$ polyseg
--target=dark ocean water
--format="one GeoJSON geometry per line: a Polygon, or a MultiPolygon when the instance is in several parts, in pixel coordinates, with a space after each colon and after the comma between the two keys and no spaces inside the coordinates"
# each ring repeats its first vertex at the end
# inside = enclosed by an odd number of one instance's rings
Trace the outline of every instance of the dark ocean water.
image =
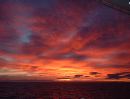
{"type": "Polygon", "coordinates": [[[0,99],[130,99],[130,83],[113,83],[108,82],[110,83],[103,82],[105,83],[97,82],[99,83],[93,82],[81,82],[48,82],[50,83],[44,82],[1,82],[0,85],[0,99]]]}

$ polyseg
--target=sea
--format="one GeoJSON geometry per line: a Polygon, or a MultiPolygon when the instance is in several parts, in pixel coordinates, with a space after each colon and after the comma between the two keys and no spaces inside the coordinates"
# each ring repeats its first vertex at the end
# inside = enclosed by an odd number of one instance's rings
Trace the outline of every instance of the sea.
{"type": "Polygon", "coordinates": [[[0,99],[130,99],[130,83],[124,82],[0,82],[0,99]]]}

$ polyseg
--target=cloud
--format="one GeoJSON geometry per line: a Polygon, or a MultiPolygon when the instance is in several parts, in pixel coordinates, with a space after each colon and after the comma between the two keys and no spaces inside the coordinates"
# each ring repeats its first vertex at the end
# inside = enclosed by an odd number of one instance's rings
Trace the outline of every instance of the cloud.
{"type": "MultiPolygon", "coordinates": [[[[115,78],[119,79],[123,76],[119,74],[114,75],[115,72],[128,72],[130,69],[130,44],[129,46],[130,39],[129,16],[105,6],[100,4],[95,1],[85,0],[37,0],[20,0],[0,0],[0,63],[0,69],[7,68],[9,71],[2,71],[9,77],[10,70],[18,70],[17,72],[13,71],[17,74],[21,73],[26,72],[24,77],[31,74],[31,78],[38,76],[38,79],[44,78],[47,79],[63,78],[64,79],[73,79],[75,78],[84,79],[84,75],[88,75],[90,79],[95,77],[95,75],[99,75],[103,79],[106,74],[112,78],[111,76],[116,76],[115,78]],[[65,75],[69,75],[71,77],[66,77],[65,75]],[[110,69],[110,71],[107,70],[110,69]]],[[[125,75],[129,78],[129,73],[125,75]]],[[[15,79],[10,76],[10,78],[15,79]]]]}
{"type": "Polygon", "coordinates": [[[83,76],[84,75],[74,75],[74,78],[79,78],[83,76]]]}
{"type": "Polygon", "coordinates": [[[71,59],[77,61],[82,61],[88,58],[86,55],[80,55],[73,52],[67,52],[69,53],[56,54],[55,54],[51,57],[49,58],[60,59],[58,60],[63,59],[71,59]]]}
{"type": "Polygon", "coordinates": [[[2,68],[0,71],[0,76],[7,76],[5,75],[12,76],[17,76],[15,77],[22,75],[20,76],[25,76],[29,75],[29,73],[24,71],[22,71],[15,69],[2,68]]]}
{"type": "Polygon", "coordinates": [[[90,72],[90,75],[97,75],[102,73],[96,72],[90,72]]]}
{"type": "Polygon", "coordinates": [[[130,72],[120,72],[122,73],[109,74],[107,74],[107,78],[105,79],[120,79],[125,78],[130,79],[130,72]]]}
{"type": "Polygon", "coordinates": [[[87,78],[91,76],[83,76],[87,78]]]}
{"type": "Polygon", "coordinates": [[[70,77],[59,77],[61,78],[56,78],[60,80],[71,79],[70,77]]]}

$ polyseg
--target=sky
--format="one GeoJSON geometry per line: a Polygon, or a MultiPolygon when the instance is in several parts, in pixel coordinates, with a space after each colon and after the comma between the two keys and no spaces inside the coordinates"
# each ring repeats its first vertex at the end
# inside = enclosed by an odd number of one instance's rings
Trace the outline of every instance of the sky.
{"type": "Polygon", "coordinates": [[[7,81],[14,80],[31,80],[54,81],[126,81],[130,82],[130,15],[121,12],[106,6],[101,3],[94,0],[0,0],[0,64],[0,81],[7,80],[7,81]]]}

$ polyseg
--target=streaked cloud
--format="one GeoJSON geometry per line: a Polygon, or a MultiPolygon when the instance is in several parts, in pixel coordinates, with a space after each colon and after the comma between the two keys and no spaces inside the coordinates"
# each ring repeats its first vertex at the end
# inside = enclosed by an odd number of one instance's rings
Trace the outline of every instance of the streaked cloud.
{"type": "Polygon", "coordinates": [[[85,0],[68,0],[70,1],[62,0],[24,0],[1,0],[0,3],[0,67],[0,71],[1,79],[5,77],[9,80],[18,79],[16,80],[25,79],[30,79],[35,80],[39,79],[46,80],[55,80],[59,79],[66,80],[64,79],[84,81],[89,80],[111,80],[111,78],[126,78],[122,81],[129,81],[129,74],[122,74],[126,76],[125,77],[119,74],[115,74],[118,72],[125,73],[130,71],[130,44],[129,46],[130,38],[130,16],[121,12],[117,11],[99,3],[100,2],[85,0]]]}

